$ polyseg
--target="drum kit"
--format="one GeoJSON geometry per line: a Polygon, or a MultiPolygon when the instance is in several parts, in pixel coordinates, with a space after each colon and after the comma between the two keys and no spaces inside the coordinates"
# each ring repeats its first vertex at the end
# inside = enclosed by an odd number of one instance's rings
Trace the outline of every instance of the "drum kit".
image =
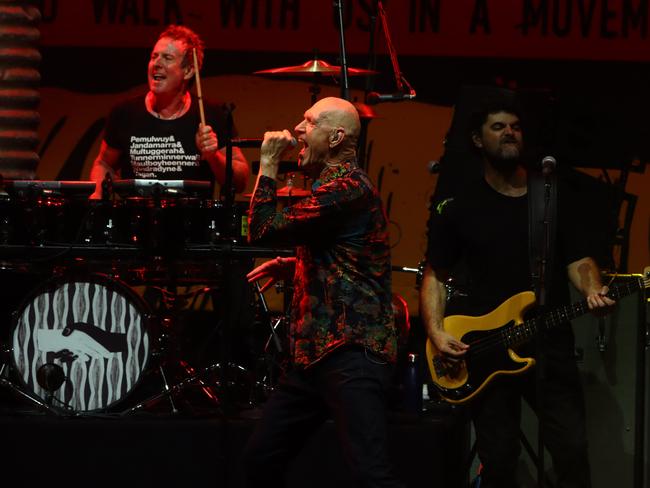
{"type": "MultiPolygon", "coordinates": [[[[254,320],[267,322],[269,328],[261,327],[267,339],[259,355],[265,365],[258,375],[230,359],[230,320],[239,313],[231,282],[251,288],[245,281],[245,269],[257,257],[293,256],[293,249],[255,248],[247,244],[246,202],[236,202],[228,209],[223,201],[210,199],[211,186],[207,182],[183,180],[132,180],[104,181],[110,197],[99,200],[87,199],[95,190],[95,182],[82,181],[8,180],[0,183],[0,269],[35,276],[38,281],[18,307],[11,303],[11,331],[2,334],[3,356],[0,361],[0,383],[40,411],[64,416],[119,415],[148,411],[156,406],[178,412],[175,400],[184,393],[197,390],[210,406],[224,412],[224,401],[233,385],[249,396],[242,401],[252,407],[273,389],[282,348],[286,311],[270,312],[259,289],[241,295],[255,307],[254,320]],[[190,294],[220,295],[220,353],[198,367],[172,352],[177,339],[175,305],[153,306],[145,291],[153,289],[177,304],[181,297],[177,286],[196,287],[190,294]],[[157,386],[147,385],[155,375],[157,386]],[[238,279],[228,276],[235,269],[238,279]]],[[[300,65],[255,72],[265,76],[313,76],[315,81],[309,91],[316,98],[322,76],[340,74],[341,69],[316,58],[300,65]]],[[[281,202],[308,197],[311,192],[288,185],[277,193],[281,202]]],[[[368,119],[376,116],[370,107],[358,105],[360,116],[368,119]]],[[[351,76],[374,75],[374,71],[351,68],[347,71],[351,76]]],[[[289,296],[291,288],[288,283],[284,292],[289,296]]]]}
{"type": "Polygon", "coordinates": [[[252,378],[246,366],[228,360],[229,352],[216,345],[198,366],[184,358],[179,343],[189,340],[178,332],[194,334],[192,321],[212,321],[201,332],[214,342],[233,339],[224,331],[243,309],[257,306],[255,294],[244,294],[246,268],[255,258],[294,254],[292,249],[256,248],[246,245],[246,204],[239,202],[228,211],[222,201],[207,198],[212,186],[207,182],[186,180],[117,180],[112,183],[112,197],[102,200],[88,200],[95,189],[95,182],[75,181],[4,180],[0,200],[0,267],[7,276],[24,276],[30,291],[19,297],[6,293],[2,312],[11,317],[11,330],[2,334],[4,356],[0,362],[0,382],[40,411],[67,416],[134,413],[161,407],[177,413],[176,398],[198,390],[204,407],[223,411],[226,382],[237,383],[238,392],[248,388],[248,398],[237,398],[240,404],[264,395],[270,375],[252,378]],[[235,292],[247,304],[234,303],[235,292]],[[183,308],[181,302],[196,302],[183,308]]]}

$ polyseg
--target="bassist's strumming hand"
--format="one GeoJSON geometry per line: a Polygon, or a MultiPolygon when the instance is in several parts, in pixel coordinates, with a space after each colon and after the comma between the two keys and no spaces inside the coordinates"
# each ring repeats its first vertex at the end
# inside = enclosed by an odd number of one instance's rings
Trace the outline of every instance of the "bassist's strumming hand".
{"type": "Polygon", "coordinates": [[[462,342],[441,328],[430,332],[430,339],[440,353],[444,355],[446,361],[453,363],[457,362],[463,359],[464,356],[469,348],[469,345],[462,342]]]}

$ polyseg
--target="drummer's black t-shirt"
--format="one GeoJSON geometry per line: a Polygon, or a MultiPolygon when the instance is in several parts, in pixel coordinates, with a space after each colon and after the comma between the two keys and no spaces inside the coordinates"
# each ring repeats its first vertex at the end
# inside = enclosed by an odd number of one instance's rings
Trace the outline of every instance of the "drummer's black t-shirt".
{"type": "MultiPolygon", "coordinates": [[[[104,139],[108,146],[121,152],[119,166],[121,178],[125,179],[198,180],[214,182],[214,176],[207,162],[200,159],[200,153],[195,143],[195,137],[200,121],[200,114],[196,98],[192,95],[192,103],[187,113],[177,119],[169,120],[158,119],[145,109],[145,95],[139,95],[122,102],[115,106],[109,115],[105,128],[104,139]]],[[[206,123],[211,126],[217,135],[220,147],[225,146],[227,135],[227,112],[221,105],[206,104],[204,108],[206,123]]],[[[237,134],[233,131],[233,137],[237,134]]]]}

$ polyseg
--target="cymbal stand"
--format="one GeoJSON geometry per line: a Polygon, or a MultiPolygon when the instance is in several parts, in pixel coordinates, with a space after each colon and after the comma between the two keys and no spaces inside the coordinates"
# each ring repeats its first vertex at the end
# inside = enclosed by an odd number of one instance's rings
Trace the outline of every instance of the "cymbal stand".
{"type": "MultiPolygon", "coordinates": [[[[322,79],[322,74],[319,72],[314,72],[313,81],[309,88],[309,92],[311,93],[311,105],[314,105],[316,103],[321,92],[321,88],[320,86],[322,79]]],[[[314,48],[314,62],[318,61],[318,50],[314,48]]]]}
{"type": "MultiPolygon", "coordinates": [[[[174,384],[170,385],[167,381],[163,368],[159,365],[159,370],[164,382],[164,386],[162,391],[149,397],[136,405],[122,412],[121,415],[126,415],[139,412],[155,406],[161,400],[167,398],[170,402],[173,414],[180,413],[174,404],[173,397],[181,392],[186,388],[194,385],[198,382],[203,390],[207,395],[210,388],[201,378],[203,376],[220,368],[218,363],[202,369],[199,373],[195,373],[191,368],[193,374],[174,384]]],[[[219,400],[215,395],[210,393],[210,399],[218,404],[219,400]]]]}
{"type": "Polygon", "coordinates": [[[310,85],[309,90],[311,94],[311,105],[315,104],[321,91],[321,86],[320,88],[319,82],[321,77],[320,73],[315,73],[313,78],[314,82],[310,85]]]}
{"type": "Polygon", "coordinates": [[[268,351],[272,340],[278,353],[283,353],[283,348],[277,333],[277,328],[281,322],[282,319],[280,318],[274,323],[272,322],[271,317],[270,311],[263,293],[262,294],[261,288],[258,282],[256,282],[255,287],[258,294],[264,315],[268,319],[268,323],[270,328],[270,335],[265,345],[265,351],[268,351]]]}
{"type": "Polygon", "coordinates": [[[343,15],[343,0],[335,0],[335,6],[337,9],[337,15],[339,35],[340,52],[341,62],[341,98],[349,101],[349,88],[348,73],[347,58],[345,42],[345,33],[343,15]]]}
{"type": "MultiPolygon", "coordinates": [[[[207,374],[220,367],[219,365],[212,365],[202,369],[198,372],[185,361],[171,354],[169,345],[176,323],[175,318],[179,313],[179,297],[174,283],[166,289],[159,289],[161,296],[161,313],[159,347],[157,369],[162,382],[162,389],[157,393],[145,399],[129,409],[123,411],[120,415],[127,415],[148,409],[156,405],[162,400],[168,399],[172,414],[178,414],[179,410],[173,398],[187,387],[198,385],[203,393],[215,407],[220,407],[220,401],[213,389],[203,379],[207,374]],[[187,375],[181,381],[171,384],[165,367],[171,360],[176,361],[180,367],[183,374],[187,375]]],[[[198,291],[210,290],[208,287],[198,291]]]]}
{"type": "Polygon", "coordinates": [[[286,313],[283,312],[279,317],[275,317],[269,309],[264,295],[258,282],[255,282],[254,286],[258,296],[261,308],[260,312],[264,321],[268,325],[270,333],[263,347],[263,357],[259,358],[263,361],[262,368],[263,372],[258,377],[259,370],[256,371],[256,376],[250,394],[250,404],[255,405],[255,392],[261,390],[266,397],[276,384],[276,368],[282,369],[281,358],[285,351],[278,332],[286,317],[286,313]]]}

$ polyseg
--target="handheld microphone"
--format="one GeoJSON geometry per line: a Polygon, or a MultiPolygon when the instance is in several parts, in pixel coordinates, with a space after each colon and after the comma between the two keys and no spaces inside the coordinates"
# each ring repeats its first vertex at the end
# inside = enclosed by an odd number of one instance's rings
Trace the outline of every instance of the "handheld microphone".
{"type": "MultiPolygon", "coordinates": [[[[236,138],[230,140],[230,145],[235,147],[246,148],[260,148],[264,140],[263,138],[236,138]]],[[[296,138],[292,137],[289,143],[290,146],[295,147],[297,146],[298,142],[296,138]]]]}
{"type": "Polygon", "coordinates": [[[549,176],[555,169],[557,165],[557,161],[554,157],[549,155],[550,156],[545,156],[542,160],[541,164],[542,170],[542,174],[545,176],[549,176]]]}
{"type": "Polygon", "coordinates": [[[371,105],[384,102],[397,102],[407,100],[411,100],[416,98],[416,94],[413,92],[409,93],[405,93],[381,94],[377,92],[369,92],[366,99],[367,104],[371,105]]]}

